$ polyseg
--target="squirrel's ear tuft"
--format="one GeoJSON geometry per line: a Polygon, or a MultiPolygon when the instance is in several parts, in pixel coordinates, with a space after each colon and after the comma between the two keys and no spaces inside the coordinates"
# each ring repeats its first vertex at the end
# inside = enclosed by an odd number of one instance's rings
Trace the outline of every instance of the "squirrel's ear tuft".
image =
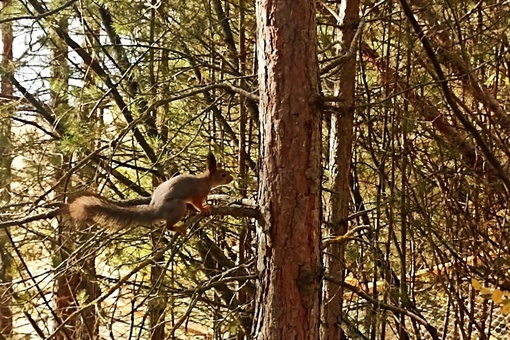
{"type": "Polygon", "coordinates": [[[207,156],[207,169],[212,172],[216,170],[217,166],[217,162],[215,157],[213,153],[211,152],[209,152],[207,156]]]}

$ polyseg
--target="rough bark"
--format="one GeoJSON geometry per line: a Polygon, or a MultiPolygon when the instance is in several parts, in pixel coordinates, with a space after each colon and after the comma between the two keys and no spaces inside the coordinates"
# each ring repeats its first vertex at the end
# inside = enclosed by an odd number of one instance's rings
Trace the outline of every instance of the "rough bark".
{"type": "MultiPolygon", "coordinates": [[[[326,235],[333,237],[343,235],[347,232],[350,195],[349,186],[349,174],[352,152],[355,78],[356,74],[356,54],[353,54],[343,65],[335,76],[334,95],[339,97],[342,104],[336,113],[331,115],[330,123],[329,164],[330,179],[329,183],[331,191],[327,202],[326,219],[328,226],[325,230],[326,235]]],[[[321,316],[321,339],[336,339],[345,338],[341,330],[342,318],[343,288],[330,281],[324,281],[322,289],[321,316]]],[[[347,53],[358,27],[359,15],[359,0],[352,1],[342,0],[340,5],[339,22],[335,23],[343,29],[339,32],[338,39],[342,48],[338,51],[340,55],[347,53]]],[[[345,278],[345,243],[334,243],[324,254],[323,260],[326,272],[341,280],[345,278]]]]}
{"type": "Polygon", "coordinates": [[[307,0],[284,0],[276,2],[264,0],[257,0],[257,32],[259,73],[261,154],[259,195],[262,218],[262,226],[258,230],[259,243],[257,267],[261,275],[257,294],[254,336],[258,339],[318,339],[319,333],[320,227],[320,178],[321,174],[320,115],[317,103],[318,93],[318,72],[316,50],[315,2],[307,0]]]}

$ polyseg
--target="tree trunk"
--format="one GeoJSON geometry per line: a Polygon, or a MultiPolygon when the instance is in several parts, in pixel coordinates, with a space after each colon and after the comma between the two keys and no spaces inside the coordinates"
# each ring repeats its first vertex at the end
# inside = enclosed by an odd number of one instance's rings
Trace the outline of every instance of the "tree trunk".
{"type": "MultiPolygon", "coordinates": [[[[0,230],[0,332],[0,339],[3,335],[10,336],[13,331],[13,316],[11,308],[13,304],[11,292],[12,276],[12,259],[10,252],[12,251],[10,241],[4,230],[0,230]]],[[[0,125],[0,205],[7,206],[10,199],[11,168],[12,158],[11,133],[11,126],[10,119],[4,119],[0,125]]],[[[2,55],[1,65],[3,70],[7,73],[13,66],[13,31],[12,22],[6,22],[1,25],[2,55]]],[[[8,78],[3,75],[1,79],[1,92],[7,99],[14,94],[12,85],[8,78]]],[[[10,12],[10,0],[2,1],[1,7],[4,14],[10,12]]],[[[8,110],[8,115],[12,114],[12,107],[8,106],[2,110],[8,110]]]]}
{"type": "MultiPolygon", "coordinates": [[[[80,261],[69,267],[55,279],[55,292],[54,296],[57,316],[57,327],[62,321],[67,323],[56,335],[54,339],[97,339],[99,332],[98,318],[94,305],[83,309],[80,314],[68,319],[72,313],[81,308],[80,303],[86,304],[92,301],[100,295],[100,289],[95,279],[95,256],[78,246],[85,243],[93,233],[87,226],[77,226],[82,229],[77,231],[73,223],[67,218],[59,219],[59,237],[62,247],[55,253],[56,263],[60,263],[75,255],[80,261]],[[73,250],[74,254],[69,253],[68,250],[73,250]]],[[[51,48],[52,60],[50,67],[50,104],[54,111],[60,117],[67,117],[66,113],[69,109],[69,89],[70,71],[68,61],[68,48],[64,41],[55,33],[50,33],[53,43],[51,48]]],[[[64,159],[56,158],[54,166],[57,170],[55,174],[55,180],[62,178],[67,171],[66,167],[71,163],[71,155],[59,149],[64,159]]],[[[62,18],[58,23],[61,30],[67,33],[69,25],[66,18],[62,18]]],[[[63,196],[66,190],[66,186],[57,186],[56,192],[63,196]]]]}
{"type": "Polygon", "coordinates": [[[161,284],[164,278],[165,272],[164,266],[165,262],[165,258],[163,254],[158,253],[158,250],[163,246],[161,233],[154,231],[151,235],[153,252],[157,255],[154,256],[154,262],[151,266],[150,274],[151,276],[151,298],[149,301],[148,307],[150,326],[150,340],[161,340],[165,339],[165,312],[167,299],[165,285],[161,284]]]}
{"type": "Polygon", "coordinates": [[[318,339],[319,321],[320,241],[320,232],[321,124],[318,102],[319,94],[316,43],[315,2],[308,0],[284,0],[276,2],[264,0],[257,0],[258,48],[261,136],[260,183],[259,190],[260,204],[263,223],[259,231],[258,268],[262,276],[257,295],[254,335],[258,339],[318,339]]]}
{"type": "MultiPolygon", "coordinates": [[[[336,236],[343,235],[347,232],[348,224],[346,220],[348,216],[350,196],[349,185],[349,175],[352,151],[355,79],[356,75],[356,54],[353,54],[339,70],[337,74],[332,76],[335,80],[334,89],[335,96],[339,96],[341,105],[336,113],[331,115],[330,128],[329,160],[330,186],[331,192],[327,204],[326,221],[328,221],[327,236],[336,236]]],[[[343,289],[330,281],[325,281],[322,290],[321,319],[321,339],[344,339],[346,335],[342,334],[342,317],[343,289]]],[[[342,28],[338,35],[340,46],[337,54],[341,55],[347,53],[358,27],[359,15],[359,1],[353,1],[341,0],[338,27],[342,28]]],[[[333,243],[324,254],[325,271],[341,280],[345,280],[345,244],[333,243]]]]}

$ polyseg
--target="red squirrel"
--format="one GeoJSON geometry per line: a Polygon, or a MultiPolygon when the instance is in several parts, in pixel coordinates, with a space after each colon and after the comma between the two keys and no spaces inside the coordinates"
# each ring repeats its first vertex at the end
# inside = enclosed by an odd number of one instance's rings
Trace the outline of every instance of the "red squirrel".
{"type": "Polygon", "coordinates": [[[71,218],[77,222],[93,222],[105,226],[138,224],[143,225],[148,225],[158,221],[166,221],[167,228],[185,235],[186,231],[184,226],[174,227],[185,215],[187,202],[191,204],[199,211],[207,215],[211,215],[211,208],[205,201],[212,188],[230,183],[233,179],[229,172],[221,168],[217,163],[214,155],[210,152],[207,157],[207,168],[203,173],[196,175],[179,175],[160,184],[155,190],[148,205],[122,206],[113,201],[90,194],[86,194],[78,197],[69,204],[68,209],[71,218]]]}

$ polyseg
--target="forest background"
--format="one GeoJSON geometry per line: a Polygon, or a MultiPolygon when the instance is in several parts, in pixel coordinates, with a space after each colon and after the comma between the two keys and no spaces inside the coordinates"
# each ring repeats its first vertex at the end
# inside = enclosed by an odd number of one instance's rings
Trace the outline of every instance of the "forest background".
{"type": "MultiPolygon", "coordinates": [[[[310,314],[298,314],[279,337],[263,332],[263,309],[279,308],[282,314],[296,306],[296,302],[284,300],[281,305],[264,306],[264,284],[260,285],[261,237],[263,222],[257,207],[270,177],[258,175],[268,158],[259,156],[267,141],[266,129],[280,123],[261,109],[261,100],[294,100],[293,94],[271,98],[271,80],[260,85],[262,47],[280,41],[263,41],[259,23],[267,19],[251,0],[148,1],[2,0],[0,16],[2,42],[0,114],[0,339],[190,338],[284,338],[295,329],[318,326],[321,339],[460,339],[503,339],[510,334],[506,317],[510,308],[508,215],[510,122],[506,109],[510,102],[510,60],[507,29],[510,25],[510,2],[505,0],[379,1],[256,1],[259,8],[275,8],[291,16],[302,8],[313,11],[314,54],[300,64],[287,64],[284,69],[317,76],[319,91],[313,102],[320,114],[319,130],[305,133],[320,133],[320,221],[320,310],[303,303],[310,314]],[[57,212],[62,203],[85,190],[128,204],[146,202],[155,185],[177,173],[202,171],[208,151],[213,151],[234,175],[235,183],[214,192],[213,218],[193,214],[184,221],[190,230],[185,238],[157,228],[132,227],[106,230],[97,226],[77,226],[57,212]]],[[[292,30],[285,49],[298,49],[306,38],[292,30]]],[[[299,285],[298,295],[312,294],[303,285],[309,278],[300,277],[284,286],[299,285]]],[[[303,149],[295,164],[306,161],[313,150],[303,149]]],[[[290,222],[301,212],[291,209],[282,211],[290,222]]],[[[286,164],[279,175],[292,171],[294,164],[286,164]]]]}

